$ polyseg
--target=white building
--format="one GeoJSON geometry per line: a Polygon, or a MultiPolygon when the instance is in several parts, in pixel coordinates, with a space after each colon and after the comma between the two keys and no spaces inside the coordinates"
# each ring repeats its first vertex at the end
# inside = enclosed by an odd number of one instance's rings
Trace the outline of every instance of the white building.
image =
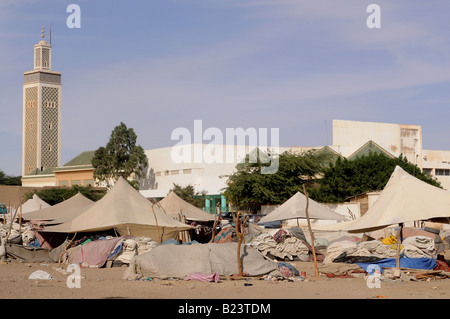
{"type": "Polygon", "coordinates": [[[363,145],[369,141],[373,141],[387,152],[398,158],[402,153],[411,163],[415,164],[426,173],[431,175],[439,181],[444,189],[450,190],[450,151],[438,150],[424,150],[422,147],[422,125],[411,125],[384,123],[337,120],[333,120],[333,145],[329,146],[344,157],[350,157],[363,145]]]}
{"type": "MultiPolygon", "coordinates": [[[[215,207],[219,206],[223,212],[228,209],[226,205],[226,200],[221,194],[226,186],[228,176],[236,170],[236,165],[244,159],[255,147],[217,144],[188,144],[181,147],[177,146],[150,150],[145,151],[149,162],[149,166],[146,179],[141,180],[140,185],[140,191],[142,195],[148,198],[164,198],[174,186],[176,184],[184,187],[189,185],[193,186],[196,192],[201,192],[205,191],[209,198],[205,200],[205,211],[214,212],[215,207]]],[[[289,149],[287,148],[279,148],[280,153],[289,149]]]]}

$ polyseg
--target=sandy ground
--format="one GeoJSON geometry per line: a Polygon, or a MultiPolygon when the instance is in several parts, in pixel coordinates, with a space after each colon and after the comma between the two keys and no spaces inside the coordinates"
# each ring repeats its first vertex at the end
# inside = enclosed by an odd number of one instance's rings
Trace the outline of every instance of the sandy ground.
{"type": "Polygon", "coordinates": [[[206,300],[210,299],[231,300],[267,300],[326,299],[450,299],[450,279],[440,279],[428,281],[412,282],[380,282],[380,288],[368,288],[364,277],[348,278],[337,278],[315,277],[313,262],[291,262],[300,271],[305,271],[307,280],[303,281],[286,282],[278,281],[274,282],[252,278],[245,280],[237,280],[223,279],[216,283],[208,283],[197,281],[170,280],[132,281],[121,279],[126,268],[122,267],[104,268],[81,268],[81,288],[68,288],[67,283],[68,274],[57,270],[65,270],[67,265],[32,263],[13,261],[0,264],[0,299],[7,299],[151,299],[155,300],[166,299],[174,300],[183,304],[188,300],[206,300]],[[53,280],[36,280],[27,278],[37,270],[44,270],[52,276],[53,280]]]}

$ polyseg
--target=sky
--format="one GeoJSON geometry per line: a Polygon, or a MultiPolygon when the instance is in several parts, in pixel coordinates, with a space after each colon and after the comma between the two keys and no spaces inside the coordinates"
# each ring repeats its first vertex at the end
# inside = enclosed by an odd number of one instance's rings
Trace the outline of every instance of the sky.
{"type": "Polygon", "coordinates": [[[193,130],[194,120],[201,120],[203,128],[215,127],[225,132],[226,128],[279,128],[279,146],[320,146],[332,144],[332,119],[422,125],[424,149],[450,150],[450,37],[449,2],[442,0],[427,1],[419,0],[182,0],[122,1],[0,0],[0,142],[1,148],[0,169],[9,175],[21,175],[23,73],[33,69],[33,45],[40,41],[41,29],[44,24],[48,43],[50,24],[52,28],[52,70],[62,72],[61,165],[83,152],[105,146],[114,127],[123,122],[137,134],[137,143],[146,149],[174,146],[177,142],[170,137],[177,127],[193,130]],[[69,28],[67,7],[73,3],[81,7],[80,28],[69,28]],[[366,10],[371,3],[380,7],[380,28],[369,28],[366,21],[372,13],[366,10]]]}

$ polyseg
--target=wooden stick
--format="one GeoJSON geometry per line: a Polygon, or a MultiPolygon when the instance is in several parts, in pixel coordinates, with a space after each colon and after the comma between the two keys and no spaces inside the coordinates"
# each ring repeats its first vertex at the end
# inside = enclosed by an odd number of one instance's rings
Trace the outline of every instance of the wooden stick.
{"type": "Polygon", "coordinates": [[[69,246],[73,241],[75,237],[77,234],[77,233],[76,231],[74,235],[68,244],[66,245],[64,250],[60,255],[59,260],[58,258],[58,262],[60,265],[62,261],[62,257],[66,252],[69,246]]]}
{"type": "Polygon", "coordinates": [[[20,208],[19,223],[19,234],[21,234],[21,230],[22,214],[22,204],[20,204],[20,208]]]}
{"type": "MultiPolygon", "coordinates": [[[[19,208],[17,208],[14,214],[14,217],[12,217],[8,233],[5,239],[5,243],[6,243],[11,233],[13,222],[16,216],[18,209],[19,208]]],[[[11,217],[12,215],[12,209],[11,211],[11,217]]]]}
{"type": "Polygon", "coordinates": [[[400,248],[401,236],[403,225],[403,223],[400,223],[399,226],[397,233],[396,242],[397,246],[396,247],[396,268],[399,269],[400,269],[400,248]]]}
{"type": "Polygon", "coordinates": [[[242,277],[243,275],[242,262],[241,257],[241,253],[242,235],[240,231],[240,211],[237,212],[237,217],[235,221],[235,226],[236,234],[238,238],[237,257],[238,267],[239,273],[239,277],[242,277]]]}
{"type": "Polygon", "coordinates": [[[315,241],[313,232],[312,231],[310,222],[308,209],[309,207],[309,200],[308,195],[306,191],[305,185],[303,183],[303,190],[306,197],[306,205],[305,212],[306,216],[311,239],[311,244],[313,256],[315,271],[316,278],[317,277],[319,277],[318,267],[317,262],[317,258],[316,258],[314,241],[315,241]]]}
{"type": "Polygon", "coordinates": [[[218,223],[220,219],[220,210],[218,210],[218,213],[217,211],[215,216],[216,216],[213,227],[212,232],[212,237],[210,242],[213,243],[215,238],[215,230],[218,223]]]}

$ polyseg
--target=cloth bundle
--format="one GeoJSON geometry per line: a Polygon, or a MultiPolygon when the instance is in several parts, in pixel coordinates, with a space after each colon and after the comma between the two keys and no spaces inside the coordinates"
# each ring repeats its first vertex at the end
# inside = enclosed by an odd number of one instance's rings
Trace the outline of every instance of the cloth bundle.
{"type": "Polygon", "coordinates": [[[153,241],[150,237],[133,237],[135,238],[130,238],[123,241],[121,251],[115,259],[122,262],[126,264],[130,263],[134,256],[142,254],[149,251],[158,245],[157,243],[153,241]]]}
{"type": "Polygon", "coordinates": [[[273,256],[281,259],[288,258],[291,260],[297,256],[301,260],[306,262],[309,258],[309,250],[307,246],[300,240],[294,236],[286,235],[283,240],[279,242],[269,233],[262,233],[261,235],[254,239],[250,245],[256,248],[259,252],[265,256],[269,254],[273,256]]]}
{"type": "Polygon", "coordinates": [[[195,280],[205,282],[215,282],[215,283],[219,282],[220,278],[220,275],[216,272],[215,272],[211,274],[207,274],[200,272],[193,272],[186,276],[185,279],[187,281],[191,280],[195,280]]]}
{"type": "Polygon", "coordinates": [[[428,258],[437,259],[437,253],[433,239],[429,237],[423,236],[413,236],[405,239],[401,244],[405,247],[399,252],[402,256],[410,258],[428,258]]]}
{"type": "Polygon", "coordinates": [[[299,276],[300,274],[298,270],[295,267],[288,263],[283,262],[279,262],[281,263],[278,263],[278,271],[285,277],[290,277],[299,276]]]}
{"type": "Polygon", "coordinates": [[[341,241],[335,242],[328,246],[326,255],[323,263],[353,261],[359,259],[366,259],[364,260],[373,259],[394,258],[396,255],[396,250],[392,249],[391,245],[384,245],[381,241],[375,240],[358,243],[354,241],[345,240],[341,241]]]}
{"type": "Polygon", "coordinates": [[[20,244],[27,246],[35,240],[35,233],[31,225],[27,223],[21,225],[14,221],[11,226],[10,220],[4,224],[0,224],[0,239],[5,240],[9,232],[8,242],[20,244]]]}
{"type": "Polygon", "coordinates": [[[287,235],[287,232],[282,229],[281,229],[275,233],[273,237],[274,237],[275,241],[278,243],[283,242],[287,235]]]}

